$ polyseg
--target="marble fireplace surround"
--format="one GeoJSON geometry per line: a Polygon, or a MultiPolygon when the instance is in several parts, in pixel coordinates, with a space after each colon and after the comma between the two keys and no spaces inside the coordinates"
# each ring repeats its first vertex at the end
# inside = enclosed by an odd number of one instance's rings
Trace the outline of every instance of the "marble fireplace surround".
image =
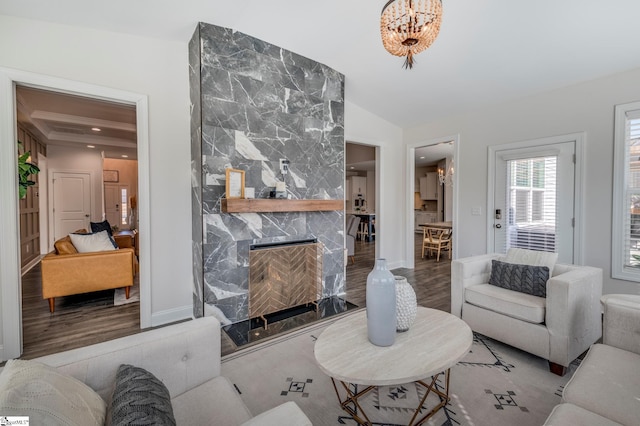
{"type": "MultiPolygon", "coordinates": [[[[327,66],[234,30],[199,22],[189,46],[191,106],[193,271],[194,279],[194,316],[215,315],[225,324],[248,320],[249,245],[314,238],[322,244],[322,299],[345,293],[344,235],[344,76],[327,66]],[[256,199],[265,199],[281,177],[279,159],[289,159],[289,173],[285,177],[288,195],[293,200],[331,200],[341,207],[306,211],[245,211],[229,213],[225,206],[225,169],[229,167],[245,171],[245,186],[255,188],[256,199]]],[[[281,200],[285,206],[291,200],[281,200]]]]}

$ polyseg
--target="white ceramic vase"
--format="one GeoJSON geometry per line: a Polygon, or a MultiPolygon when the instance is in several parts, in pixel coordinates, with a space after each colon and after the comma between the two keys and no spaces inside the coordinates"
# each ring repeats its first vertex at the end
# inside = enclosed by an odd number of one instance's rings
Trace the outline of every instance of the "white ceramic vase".
{"type": "Polygon", "coordinates": [[[404,276],[394,276],[396,292],[396,331],[401,332],[408,331],[415,320],[417,312],[417,301],[415,292],[404,276]]]}
{"type": "Polygon", "coordinates": [[[368,338],[371,343],[377,346],[390,346],[395,342],[396,326],[396,299],[395,280],[393,275],[387,268],[385,259],[376,259],[374,268],[369,274],[367,278],[366,293],[366,305],[368,338]]]}

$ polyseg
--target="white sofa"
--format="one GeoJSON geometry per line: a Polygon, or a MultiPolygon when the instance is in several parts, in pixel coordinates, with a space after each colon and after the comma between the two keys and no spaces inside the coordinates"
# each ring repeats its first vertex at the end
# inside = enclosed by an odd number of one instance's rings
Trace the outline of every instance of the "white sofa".
{"type": "Polygon", "coordinates": [[[505,260],[504,255],[494,253],[453,260],[452,267],[451,313],[461,318],[475,331],[548,360],[553,373],[563,375],[566,371],[566,367],[601,337],[600,298],[602,294],[602,270],[594,267],[559,264],[555,264],[546,285],[546,298],[526,294],[488,284],[491,272],[492,260],[505,260]]]}
{"type": "Polygon", "coordinates": [[[563,403],[556,406],[544,424],[548,426],[573,425],[589,426],[640,425],[640,347],[640,296],[630,295],[607,295],[602,297],[604,310],[603,343],[593,345],[568,383],[563,390],[563,403]]]}
{"type": "Polygon", "coordinates": [[[271,426],[292,425],[312,425],[310,421],[294,402],[287,402],[254,417],[243,402],[231,382],[221,375],[221,333],[219,321],[212,317],[205,317],[81,348],[42,357],[34,360],[55,367],[58,371],[72,376],[87,384],[108,402],[113,389],[117,369],[123,363],[143,368],[154,374],[168,388],[177,425],[267,425],[271,426]]]}

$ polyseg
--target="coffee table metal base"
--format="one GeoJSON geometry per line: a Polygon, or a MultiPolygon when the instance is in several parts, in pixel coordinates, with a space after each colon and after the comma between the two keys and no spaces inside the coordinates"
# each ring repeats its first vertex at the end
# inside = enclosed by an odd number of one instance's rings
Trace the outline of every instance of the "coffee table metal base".
{"type": "MultiPolygon", "coordinates": [[[[450,369],[432,376],[429,384],[422,380],[414,382],[422,386],[426,389],[425,394],[420,401],[411,419],[407,426],[421,425],[434,415],[449,402],[450,369]],[[415,420],[423,409],[428,409],[423,406],[428,397],[432,393],[436,394],[440,400],[428,413],[418,420],[415,420]],[[443,390],[437,389],[436,382],[440,376],[444,376],[445,385],[443,390]]],[[[352,391],[352,384],[331,378],[337,397],[342,409],[353,417],[356,422],[361,425],[371,425],[373,424],[358,400],[377,386],[368,386],[358,392],[356,385],[352,391]],[[341,395],[337,383],[339,383],[345,392],[344,399],[341,395]]]]}

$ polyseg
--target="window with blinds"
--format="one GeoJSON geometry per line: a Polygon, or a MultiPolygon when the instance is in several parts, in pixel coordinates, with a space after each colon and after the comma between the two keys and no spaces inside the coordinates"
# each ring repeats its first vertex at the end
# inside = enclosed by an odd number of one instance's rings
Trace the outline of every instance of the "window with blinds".
{"type": "Polygon", "coordinates": [[[513,247],[552,252],[556,251],[556,220],[557,208],[556,197],[557,191],[556,184],[557,156],[542,157],[511,160],[507,162],[507,190],[508,210],[506,240],[506,249],[513,247]]]}
{"type": "Polygon", "coordinates": [[[633,103],[616,106],[615,125],[615,140],[613,217],[612,238],[612,277],[636,281],[640,281],[640,102],[633,103]]]}
{"type": "Polygon", "coordinates": [[[624,238],[625,266],[640,267],[640,110],[629,113],[626,121],[625,144],[627,148],[626,158],[626,162],[628,166],[626,175],[625,202],[626,208],[624,238]]]}

